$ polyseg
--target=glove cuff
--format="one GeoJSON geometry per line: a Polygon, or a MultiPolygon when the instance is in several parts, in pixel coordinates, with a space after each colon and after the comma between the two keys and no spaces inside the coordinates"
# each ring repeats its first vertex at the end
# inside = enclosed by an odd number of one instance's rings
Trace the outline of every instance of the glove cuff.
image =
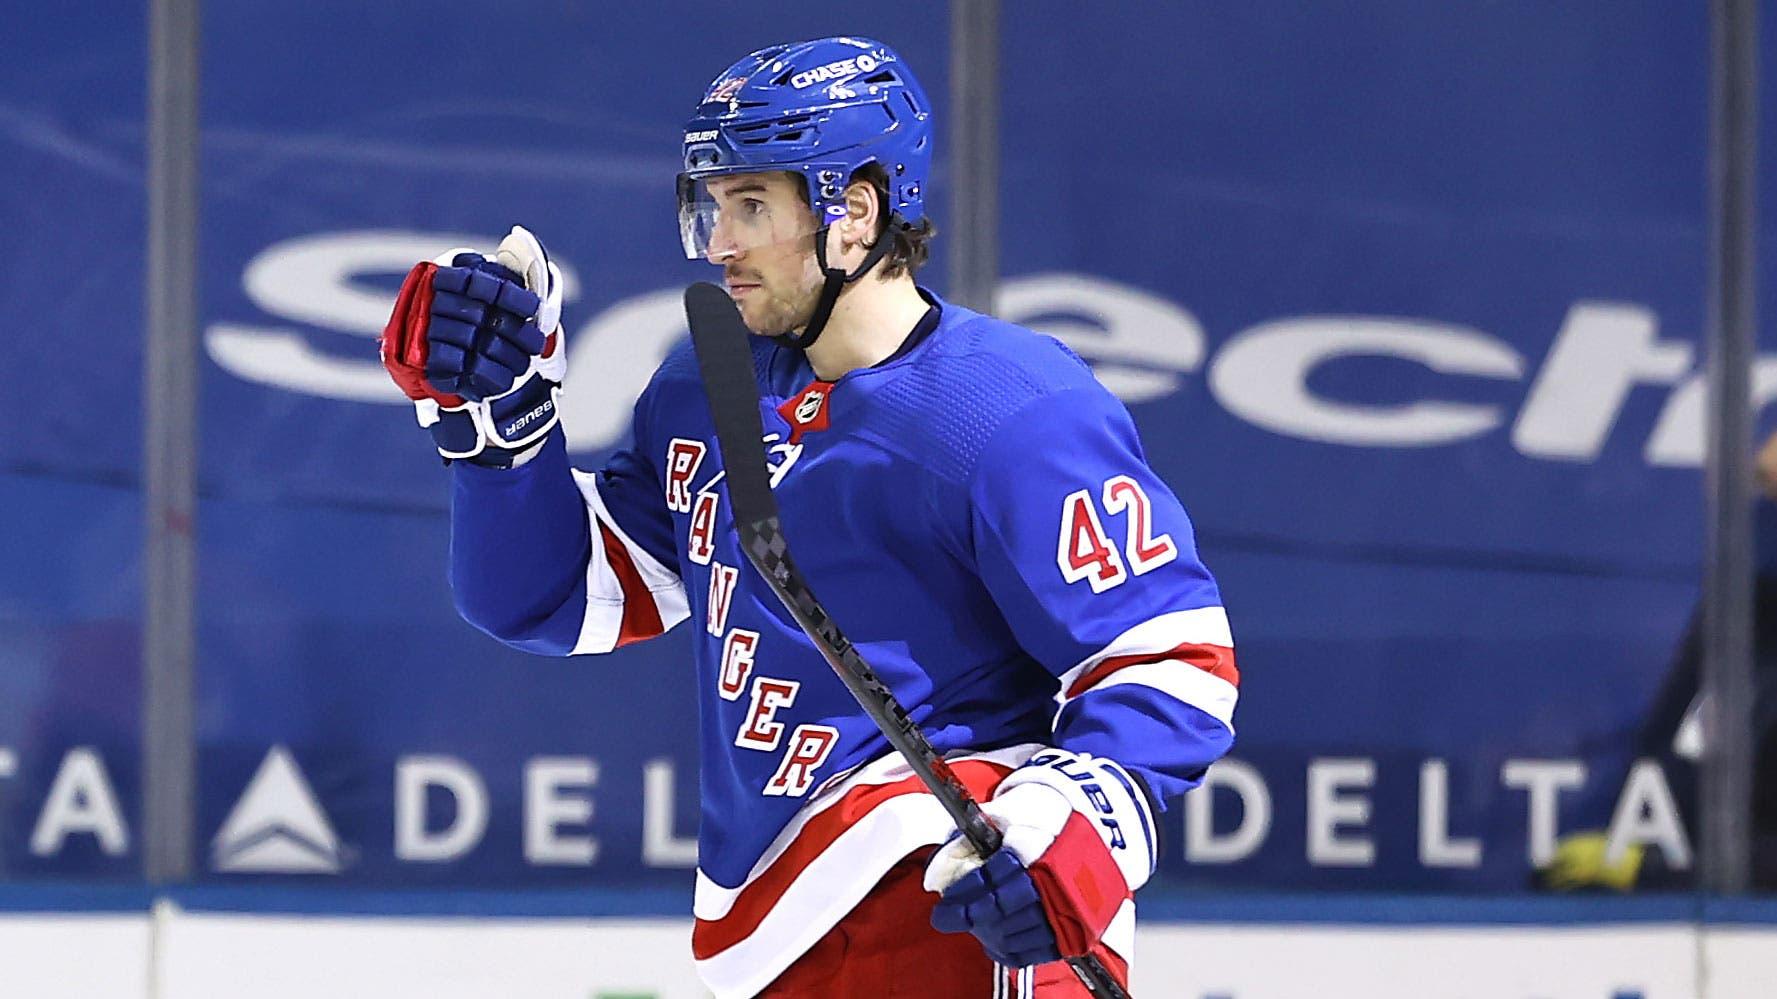
{"type": "Polygon", "coordinates": [[[419,423],[430,430],[439,453],[446,461],[465,460],[488,467],[507,468],[524,464],[560,422],[559,385],[533,375],[512,392],[497,398],[443,410],[432,400],[415,400],[419,423]]]}
{"type": "MultiPolygon", "coordinates": [[[[1131,893],[1145,883],[1153,873],[1158,854],[1154,815],[1137,781],[1120,765],[1109,759],[1055,749],[1041,751],[999,785],[994,796],[996,801],[1012,796],[1027,797],[1039,786],[1064,799],[1070,811],[1088,820],[1121,872],[1131,893]]],[[[1007,845],[1022,855],[1025,851],[1009,838],[1007,845]]],[[[1027,864],[1034,862],[1037,856],[1024,857],[1027,864]]]]}
{"type": "Polygon", "coordinates": [[[544,438],[560,419],[559,396],[560,384],[533,373],[507,394],[488,400],[474,410],[489,446],[507,449],[523,449],[544,438]]]}

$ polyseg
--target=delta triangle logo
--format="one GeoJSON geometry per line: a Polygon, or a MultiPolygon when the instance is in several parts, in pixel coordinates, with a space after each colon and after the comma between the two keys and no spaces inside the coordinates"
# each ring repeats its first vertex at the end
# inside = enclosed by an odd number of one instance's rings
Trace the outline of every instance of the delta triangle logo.
{"type": "Polygon", "coordinates": [[[304,776],[287,749],[280,745],[272,747],[212,842],[212,868],[222,873],[338,874],[343,866],[339,841],[304,776]]]}

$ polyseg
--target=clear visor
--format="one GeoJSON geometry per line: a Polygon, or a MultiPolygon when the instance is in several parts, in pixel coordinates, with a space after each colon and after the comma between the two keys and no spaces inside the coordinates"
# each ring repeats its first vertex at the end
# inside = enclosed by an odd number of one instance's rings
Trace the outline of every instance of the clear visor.
{"type": "Polygon", "coordinates": [[[683,248],[688,259],[706,259],[717,263],[751,250],[803,239],[818,231],[820,223],[814,212],[796,196],[752,174],[736,174],[694,180],[682,174],[678,179],[679,223],[683,248]]]}

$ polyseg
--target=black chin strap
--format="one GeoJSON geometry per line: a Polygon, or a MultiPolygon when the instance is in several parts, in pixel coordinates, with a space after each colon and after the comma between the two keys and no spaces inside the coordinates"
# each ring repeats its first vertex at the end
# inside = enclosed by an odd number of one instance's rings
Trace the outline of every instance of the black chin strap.
{"type": "Polygon", "coordinates": [[[816,259],[825,279],[811,319],[801,334],[786,334],[784,340],[792,347],[805,350],[815,343],[821,334],[844,287],[865,275],[886,253],[892,242],[891,234],[899,227],[904,225],[898,213],[891,213],[883,233],[869,249],[865,258],[855,270],[849,273],[841,269],[828,266],[825,245],[830,226],[823,226],[814,234],[816,259]]]}

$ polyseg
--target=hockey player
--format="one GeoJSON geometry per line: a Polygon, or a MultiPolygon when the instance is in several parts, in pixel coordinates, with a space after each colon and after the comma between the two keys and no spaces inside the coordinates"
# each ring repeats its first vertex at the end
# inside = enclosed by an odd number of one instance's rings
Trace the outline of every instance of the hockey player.
{"type": "Polygon", "coordinates": [[[563,371],[559,279],[534,237],[517,228],[492,258],[461,252],[411,271],[383,340],[384,361],[452,466],[451,583],[463,617],[513,647],[554,656],[605,652],[690,621],[700,699],[702,810],[692,946],[698,970],[715,996],[1075,996],[1086,992],[1059,958],[1093,953],[1125,982],[1134,933],[1133,895],[1155,868],[1161,803],[1189,789],[1230,746],[1237,681],[1228,623],[1179,501],[1147,466],[1129,414],[1058,341],[943,301],[913,282],[933,231],[924,207],[931,160],[931,107],[905,62],[875,40],[834,38],[766,48],[737,62],[712,83],[686,129],[678,194],[685,252],[716,265],[750,329],[776,497],[799,562],[832,613],[1006,834],[1003,848],[981,862],[737,550],[709,411],[688,346],[668,356],[634,406],[633,443],[594,473],[570,469],[556,412],[563,371]]]}

